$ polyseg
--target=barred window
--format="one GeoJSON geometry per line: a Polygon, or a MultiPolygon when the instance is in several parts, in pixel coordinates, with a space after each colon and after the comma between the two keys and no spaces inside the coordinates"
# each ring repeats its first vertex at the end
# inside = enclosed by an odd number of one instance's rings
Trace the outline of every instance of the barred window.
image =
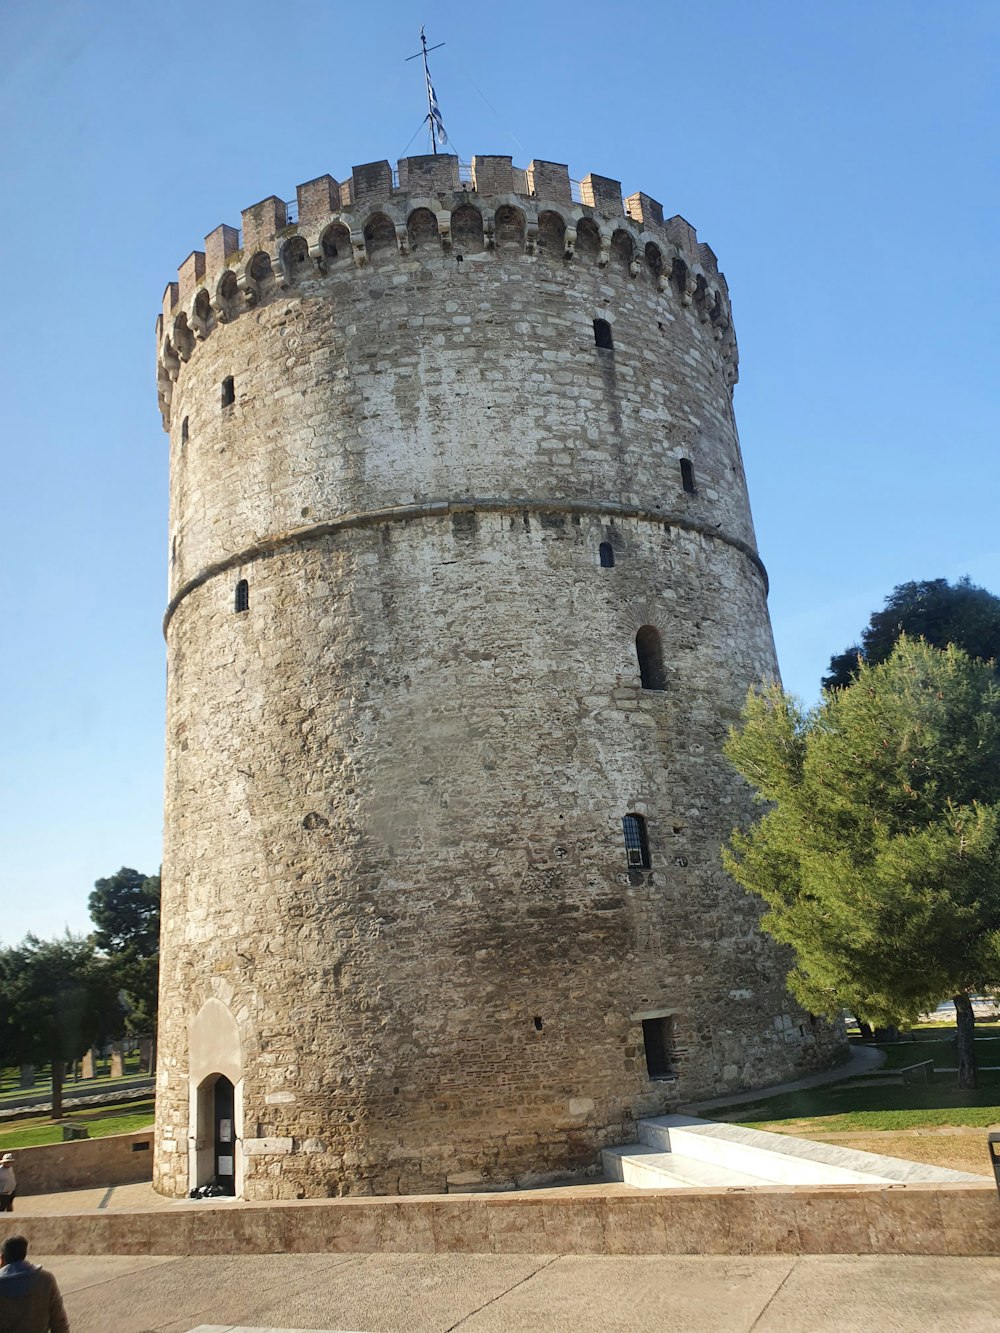
{"type": "Polygon", "coordinates": [[[240,579],[236,585],[235,592],[235,612],[240,613],[247,612],[249,608],[249,592],[248,581],[245,579],[240,579]]]}
{"type": "Polygon", "coordinates": [[[645,820],[641,815],[628,814],[623,817],[623,831],[628,867],[632,869],[649,869],[651,864],[650,860],[645,820]]]}

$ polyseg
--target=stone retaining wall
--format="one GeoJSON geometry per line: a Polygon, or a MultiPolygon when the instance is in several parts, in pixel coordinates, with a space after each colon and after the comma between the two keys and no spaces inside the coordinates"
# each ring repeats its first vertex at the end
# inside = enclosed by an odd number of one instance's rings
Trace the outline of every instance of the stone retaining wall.
{"type": "Polygon", "coordinates": [[[831,1187],[742,1191],[645,1191],[640,1194],[481,1195],[307,1201],[291,1205],[195,1204],[142,1213],[91,1212],[73,1215],[20,1216],[0,1227],[0,1235],[22,1231],[36,1254],[178,1254],[408,1252],[632,1254],[900,1254],[954,1256],[1000,1255],[1000,1207],[992,1184],[980,1186],[831,1187]]]}
{"type": "Polygon", "coordinates": [[[151,1127],[137,1132],[19,1149],[14,1152],[19,1194],[39,1194],[71,1189],[121,1185],[151,1180],[153,1131],[151,1127]]]}

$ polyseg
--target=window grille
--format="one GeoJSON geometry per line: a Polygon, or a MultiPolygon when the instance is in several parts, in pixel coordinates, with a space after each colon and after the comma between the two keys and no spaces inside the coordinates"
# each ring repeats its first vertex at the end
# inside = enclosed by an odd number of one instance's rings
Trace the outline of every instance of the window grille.
{"type": "Polygon", "coordinates": [[[249,608],[249,592],[248,581],[245,579],[240,579],[236,585],[235,592],[235,612],[240,613],[247,612],[249,608]]]}
{"type": "Polygon", "coordinates": [[[651,865],[650,861],[645,821],[641,815],[628,814],[623,817],[623,833],[629,869],[648,869],[651,865]]]}

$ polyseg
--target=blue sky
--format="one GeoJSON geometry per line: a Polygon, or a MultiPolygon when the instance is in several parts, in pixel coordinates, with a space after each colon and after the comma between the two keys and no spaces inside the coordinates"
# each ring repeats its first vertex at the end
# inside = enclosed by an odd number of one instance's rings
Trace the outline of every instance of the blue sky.
{"type": "Polygon", "coordinates": [[[742,360],[736,405],[760,548],[771,575],[771,612],[786,686],[812,700],[830,654],[847,646],[897,582],[963,574],[1000,593],[997,421],[997,68],[1000,4],[967,0],[949,7],[926,0],[720,0],[635,7],[515,0],[496,6],[386,1],[362,10],[326,0],[299,9],[250,1],[160,6],[115,0],[7,0],[0,12],[4,291],[0,306],[0,445],[2,452],[0,723],[0,940],[86,928],[89,888],[123,863],[153,872],[160,858],[167,453],[156,410],[153,325],[165,283],[208,231],[270,193],[293,199],[296,184],[326,172],[343,179],[353,163],[402,156],[425,111],[417,50],[420,23],[446,47],[433,57],[436,88],[454,151],[567,161],[573,178],[597,171],[650,194],[690,220],[717,252],[730,284],[742,360]]]}

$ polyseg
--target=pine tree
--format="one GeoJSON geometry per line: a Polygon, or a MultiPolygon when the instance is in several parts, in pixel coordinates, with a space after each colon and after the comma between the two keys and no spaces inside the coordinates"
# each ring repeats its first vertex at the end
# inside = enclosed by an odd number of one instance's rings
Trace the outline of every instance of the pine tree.
{"type": "Polygon", "coordinates": [[[749,695],[742,728],[731,733],[726,754],[768,808],[752,829],[734,832],[724,860],[733,878],[768,903],[763,928],[793,948],[797,962],[789,978],[790,989],[808,1009],[833,1015],[846,1005],[866,1020],[887,1024],[908,1022],[949,995],[955,1002],[959,1039],[959,1087],[976,1087],[971,995],[1000,979],[1000,688],[992,666],[953,646],[942,650],[904,636],[881,665],[861,664],[851,685],[828,693],[814,710],[805,712],[777,686],[764,687],[749,695]]]}

